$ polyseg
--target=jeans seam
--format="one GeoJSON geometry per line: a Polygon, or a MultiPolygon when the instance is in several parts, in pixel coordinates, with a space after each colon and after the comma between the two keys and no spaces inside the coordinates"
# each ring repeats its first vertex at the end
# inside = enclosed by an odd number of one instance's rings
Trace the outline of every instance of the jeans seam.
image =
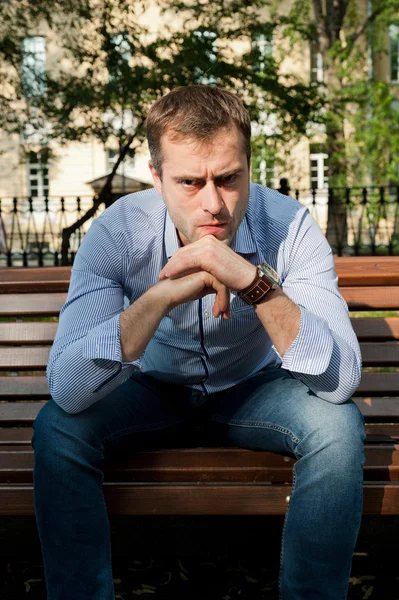
{"type": "Polygon", "coordinates": [[[296,477],[295,464],[293,467],[293,479],[292,486],[287,509],[285,515],[282,533],[281,543],[280,558],[279,580],[278,587],[279,600],[283,600],[282,595],[282,572],[284,553],[284,539],[287,521],[290,508],[291,502],[295,487],[296,481],[296,477]]]}
{"type": "Polygon", "coordinates": [[[217,422],[223,423],[225,424],[251,428],[252,427],[268,429],[271,429],[290,436],[294,443],[298,444],[300,441],[298,437],[290,430],[287,428],[267,422],[256,422],[244,421],[233,419],[231,420],[227,418],[219,417],[214,417],[210,420],[217,422]]]}
{"type": "Polygon", "coordinates": [[[185,422],[184,418],[183,420],[173,421],[175,420],[169,422],[163,421],[156,423],[144,425],[137,426],[133,426],[119,431],[110,435],[102,440],[102,444],[103,443],[111,442],[124,436],[134,432],[140,432],[157,430],[165,428],[165,429],[172,425],[178,425],[185,422]]]}

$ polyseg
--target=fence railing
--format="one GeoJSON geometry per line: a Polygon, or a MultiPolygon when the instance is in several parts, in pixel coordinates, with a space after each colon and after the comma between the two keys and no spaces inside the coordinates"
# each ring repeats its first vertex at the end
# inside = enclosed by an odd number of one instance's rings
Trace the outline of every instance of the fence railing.
{"type": "MultiPolygon", "coordinates": [[[[0,198],[0,212],[5,232],[6,247],[1,248],[1,239],[0,243],[0,266],[57,266],[61,264],[61,254],[62,230],[72,225],[85,214],[88,209],[92,206],[95,199],[93,196],[67,197],[28,197],[0,198]]],[[[78,248],[93,219],[90,219],[70,237],[68,263],[72,264],[78,248]]],[[[94,216],[98,216],[106,208],[102,204],[94,216]]]]}
{"type": "MultiPolygon", "coordinates": [[[[303,190],[292,190],[288,193],[299,202],[307,207],[327,237],[336,255],[377,255],[382,254],[399,255],[399,186],[376,187],[362,187],[303,190]]],[[[0,198],[0,217],[3,224],[5,235],[0,231],[0,266],[48,266],[61,264],[62,230],[76,223],[93,204],[95,198],[90,196],[72,197],[28,197],[0,198]]],[[[92,221],[91,217],[69,238],[68,263],[72,264],[77,250],[92,221]]],[[[101,205],[94,216],[98,216],[106,206],[101,205]]]]}

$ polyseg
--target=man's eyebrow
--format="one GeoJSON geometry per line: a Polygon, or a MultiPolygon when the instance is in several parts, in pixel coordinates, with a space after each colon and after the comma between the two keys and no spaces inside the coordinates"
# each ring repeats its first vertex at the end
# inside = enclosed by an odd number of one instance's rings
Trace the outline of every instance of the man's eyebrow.
{"type": "MultiPolygon", "coordinates": [[[[223,172],[219,174],[214,177],[215,180],[220,179],[222,179],[228,177],[232,175],[236,175],[240,174],[243,170],[241,167],[239,168],[230,170],[223,172]]],[[[204,178],[200,176],[191,174],[190,175],[186,174],[187,175],[181,175],[173,176],[172,179],[176,181],[185,180],[191,180],[200,181],[204,180],[204,178]]]]}

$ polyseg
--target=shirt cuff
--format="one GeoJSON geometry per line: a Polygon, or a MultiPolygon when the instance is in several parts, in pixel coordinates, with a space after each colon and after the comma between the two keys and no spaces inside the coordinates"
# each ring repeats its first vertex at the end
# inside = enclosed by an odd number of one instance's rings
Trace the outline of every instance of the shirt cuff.
{"type": "Polygon", "coordinates": [[[333,338],[326,321],[310,312],[306,308],[299,306],[301,313],[299,331],[296,337],[282,358],[274,346],[272,347],[282,362],[281,367],[285,369],[293,372],[311,375],[319,375],[323,373],[328,369],[332,355],[333,349],[333,338]]]}
{"type": "Polygon", "coordinates": [[[122,363],[122,357],[120,339],[120,315],[118,314],[105,322],[99,325],[92,330],[86,337],[84,344],[82,353],[84,358],[93,360],[98,359],[108,360],[122,363]]]}

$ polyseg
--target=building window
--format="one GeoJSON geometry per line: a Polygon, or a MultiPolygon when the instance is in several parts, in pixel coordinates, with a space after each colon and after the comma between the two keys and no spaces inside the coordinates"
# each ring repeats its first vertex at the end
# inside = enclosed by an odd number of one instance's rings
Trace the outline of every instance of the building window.
{"type": "Polygon", "coordinates": [[[22,43],[22,86],[25,97],[32,98],[42,96],[46,91],[46,51],[45,38],[39,36],[25,37],[22,43]]]}
{"type": "Polygon", "coordinates": [[[255,71],[264,71],[266,62],[272,59],[273,55],[273,35],[272,31],[265,31],[267,32],[259,33],[253,35],[252,40],[252,50],[255,54],[255,59],[253,64],[255,71]]]}
{"type": "Polygon", "coordinates": [[[323,58],[316,41],[312,41],[310,45],[310,81],[313,83],[323,83],[323,58]]]}
{"type": "Polygon", "coordinates": [[[390,70],[390,83],[399,83],[399,25],[390,25],[389,30],[389,42],[390,70]]]}
{"type": "Polygon", "coordinates": [[[206,85],[216,85],[216,78],[212,73],[214,63],[216,63],[218,55],[217,44],[217,34],[213,31],[203,29],[205,30],[197,30],[193,31],[194,41],[196,41],[201,51],[202,55],[206,58],[208,65],[205,69],[199,67],[195,67],[193,72],[195,83],[206,85]]]}
{"type": "Polygon", "coordinates": [[[49,188],[48,165],[45,159],[38,153],[30,152],[28,156],[28,195],[32,197],[49,196],[49,188]]]}
{"type": "MultiPolygon", "coordinates": [[[[119,166],[117,172],[121,174],[130,174],[134,171],[136,162],[135,157],[125,156],[125,158],[119,166]]],[[[111,172],[115,165],[119,156],[119,150],[113,149],[107,149],[106,154],[106,163],[107,172],[111,172]]]]}
{"type": "Polygon", "coordinates": [[[312,189],[323,189],[328,188],[328,155],[320,150],[322,149],[317,145],[311,145],[310,150],[310,185],[312,189]]]}

